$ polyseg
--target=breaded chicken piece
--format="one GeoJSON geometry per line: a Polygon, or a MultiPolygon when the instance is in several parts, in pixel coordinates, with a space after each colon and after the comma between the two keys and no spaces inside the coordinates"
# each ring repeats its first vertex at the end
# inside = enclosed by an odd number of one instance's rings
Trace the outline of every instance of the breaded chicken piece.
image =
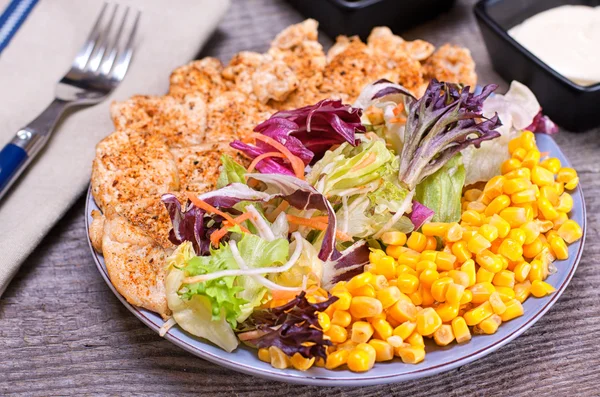
{"type": "Polygon", "coordinates": [[[375,27],[372,31],[367,40],[368,47],[378,56],[389,57],[393,59],[403,56],[407,56],[413,60],[422,61],[426,59],[433,54],[435,48],[432,44],[422,40],[406,41],[401,37],[393,34],[391,30],[387,27],[375,27]]]}
{"type": "Polygon", "coordinates": [[[211,143],[172,150],[174,156],[177,163],[181,187],[181,191],[189,191],[197,193],[203,193],[214,189],[220,173],[220,169],[221,165],[220,158],[223,154],[227,154],[235,160],[243,165],[247,165],[248,161],[236,150],[230,147],[228,142],[223,142],[219,143],[211,143]]]}
{"type": "Polygon", "coordinates": [[[278,108],[296,108],[317,102],[316,97],[319,92],[318,88],[323,80],[323,74],[327,61],[322,45],[318,41],[318,23],[312,19],[308,19],[301,23],[290,26],[278,34],[271,44],[268,54],[274,58],[288,65],[298,78],[299,82],[298,89],[288,97],[286,101],[275,100],[272,105],[278,108]]]}
{"type": "Polygon", "coordinates": [[[206,104],[201,93],[187,94],[180,98],[168,96],[135,96],[123,102],[116,102],[111,105],[111,116],[116,129],[121,130],[128,129],[147,132],[153,135],[163,136],[169,147],[181,147],[199,144],[204,141],[206,129],[206,104]]]}
{"type": "Polygon", "coordinates": [[[202,95],[207,101],[223,92],[227,90],[226,84],[223,80],[221,74],[223,67],[222,62],[215,58],[208,57],[201,60],[194,61],[178,68],[173,71],[170,78],[170,85],[169,94],[175,96],[183,96],[190,93],[197,93],[202,95]]]}
{"type": "Polygon", "coordinates": [[[132,130],[120,130],[113,133],[98,143],[92,170],[92,190],[96,203],[104,212],[111,203],[113,207],[119,204],[128,205],[142,198],[155,197],[169,191],[178,190],[179,186],[178,172],[174,158],[162,137],[132,130]]]}
{"type": "Polygon", "coordinates": [[[93,219],[89,227],[89,235],[91,243],[93,247],[98,253],[102,253],[102,242],[104,230],[104,223],[105,219],[103,214],[99,210],[94,210],[90,213],[93,219]]]}
{"type": "Polygon", "coordinates": [[[251,133],[256,125],[269,118],[273,111],[268,107],[240,92],[234,91],[228,91],[217,97],[208,105],[207,124],[207,131],[204,143],[226,142],[229,143],[235,139],[243,139],[251,133]]]}
{"type": "Polygon", "coordinates": [[[471,56],[470,51],[466,48],[461,47],[449,44],[446,44],[436,50],[433,55],[426,60],[424,64],[425,75],[428,80],[434,78],[441,81],[456,83],[461,83],[475,88],[477,81],[477,76],[475,70],[475,63],[471,56]]]}
{"type": "Polygon", "coordinates": [[[133,225],[126,219],[109,208],[105,213],[105,219],[99,220],[94,219],[91,228],[99,228],[94,222],[103,222],[102,251],[110,280],[118,292],[126,298],[129,303],[155,312],[166,318],[170,313],[167,304],[164,283],[166,258],[168,254],[164,249],[156,245],[154,241],[133,225]]]}
{"type": "Polygon", "coordinates": [[[257,100],[265,105],[269,100],[280,101],[284,101],[288,96],[292,92],[297,88],[299,83],[295,73],[283,61],[274,59],[271,55],[244,51],[235,55],[222,73],[223,78],[233,83],[236,90],[244,93],[250,97],[257,100]]]}

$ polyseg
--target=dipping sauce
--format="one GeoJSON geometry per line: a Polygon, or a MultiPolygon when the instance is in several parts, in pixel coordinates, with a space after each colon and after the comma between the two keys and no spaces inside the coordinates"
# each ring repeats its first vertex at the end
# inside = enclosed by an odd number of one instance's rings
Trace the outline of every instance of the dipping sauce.
{"type": "Polygon", "coordinates": [[[600,82],[600,6],[596,7],[565,5],[545,11],[531,17],[508,31],[511,36],[528,50],[559,73],[577,84],[584,86],[592,85],[600,82]]]}

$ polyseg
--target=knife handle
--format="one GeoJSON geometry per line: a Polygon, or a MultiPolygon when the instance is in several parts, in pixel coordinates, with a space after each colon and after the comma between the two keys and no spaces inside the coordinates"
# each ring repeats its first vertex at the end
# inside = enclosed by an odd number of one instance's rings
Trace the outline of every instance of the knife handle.
{"type": "Polygon", "coordinates": [[[9,142],[0,152],[0,198],[2,197],[23,170],[28,158],[28,154],[23,148],[9,142]]]}

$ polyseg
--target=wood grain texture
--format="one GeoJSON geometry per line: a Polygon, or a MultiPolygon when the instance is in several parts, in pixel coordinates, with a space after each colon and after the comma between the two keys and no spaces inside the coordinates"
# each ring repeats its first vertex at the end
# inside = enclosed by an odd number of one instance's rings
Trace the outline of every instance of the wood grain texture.
{"type": "MultiPolygon", "coordinates": [[[[560,133],[556,139],[579,172],[587,201],[588,221],[588,236],[582,261],[571,283],[556,305],[534,326],[523,335],[497,352],[473,363],[443,374],[413,382],[356,389],[322,388],[292,385],[262,380],[221,368],[189,354],[164,340],[147,328],[122,306],[98,273],[90,255],[84,225],[84,201],[83,196],[25,263],[0,301],[0,395],[18,394],[29,395],[176,395],[191,394],[211,396],[249,395],[254,396],[358,396],[393,395],[419,396],[442,395],[458,396],[473,395],[490,396],[511,395],[598,395],[600,388],[600,355],[597,344],[600,339],[600,278],[597,265],[600,261],[600,128],[583,134],[560,133]]],[[[275,34],[284,27],[304,19],[285,3],[271,0],[236,0],[230,13],[201,55],[215,55],[226,61],[238,50],[264,51],[275,34]]],[[[474,0],[459,1],[451,12],[406,34],[405,38],[423,38],[437,44],[452,41],[470,48],[478,65],[481,83],[502,81],[489,67],[489,60],[471,10],[474,0]]],[[[323,36],[322,43],[328,45],[332,42],[323,36]]]]}

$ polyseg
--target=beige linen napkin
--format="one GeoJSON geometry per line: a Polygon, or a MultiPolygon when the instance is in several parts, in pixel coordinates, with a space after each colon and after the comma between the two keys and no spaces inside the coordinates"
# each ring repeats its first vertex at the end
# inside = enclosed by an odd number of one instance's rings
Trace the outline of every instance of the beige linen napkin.
{"type": "MultiPolygon", "coordinates": [[[[0,204],[0,296],[4,291],[20,265],[52,227],[88,186],[96,143],[114,130],[109,115],[109,104],[115,100],[123,100],[134,94],[164,94],[168,88],[169,75],[174,68],[191,60],[208,38],[227,9],[230,0],[186,0],[170,1],[118,0],[119,5],[129,5],[142,11],[134,58],[125,79],[110,97],[100,104],[74,112],[59,125],[49,143],[0,204]]],[[[32,119],[54,99],[55,84],[66,71],[91,28],[102,6],[102,0],[47,0],[39,2],[0,57],[0,148],[9,141],[17,130],[32,119]]],[[[10,0],[0,0],[0,10],[5,8],[10,0]]]]}

